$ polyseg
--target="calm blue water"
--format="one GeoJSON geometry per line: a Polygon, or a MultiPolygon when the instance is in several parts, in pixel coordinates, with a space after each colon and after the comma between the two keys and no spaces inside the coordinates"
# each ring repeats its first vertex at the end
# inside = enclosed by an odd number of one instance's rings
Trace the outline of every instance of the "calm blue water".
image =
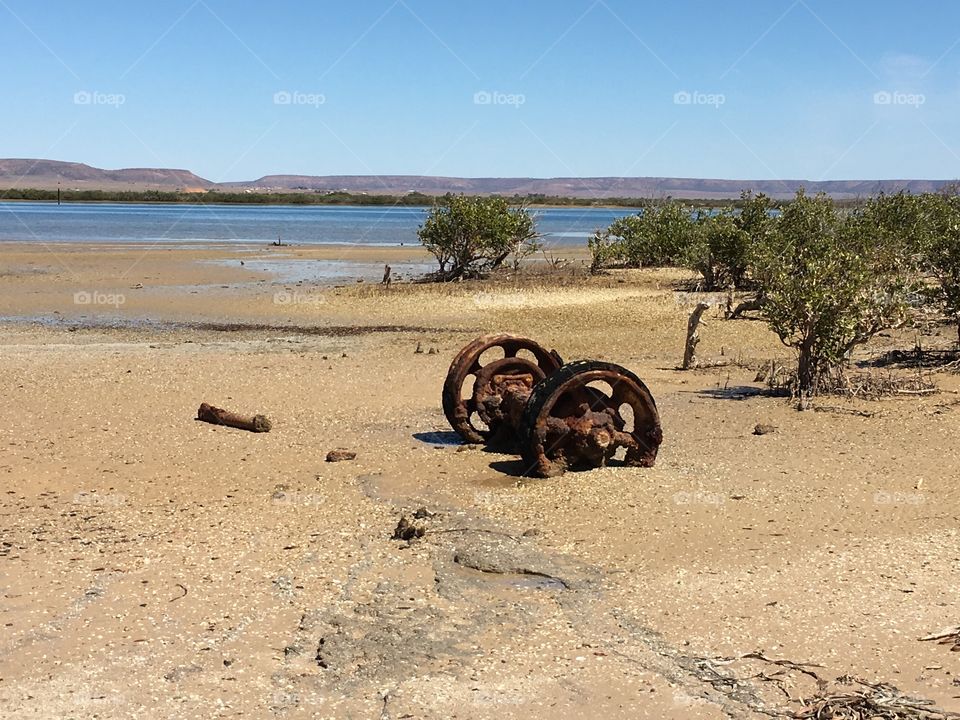
{"type": "MultiPolygon", "coordinates": [[[[351,244],[394,245],[418,243],[416,232],[428,212],[427,208],[393,207],[240,206],[236,205],[199,206],[143,204],[71,203],[58,206],[54,203],[0,202],[0,241],[179,244],[184,243],[269,243],[281,238],[285,244],[351,244]]],[[[547,245],[582,245],[595,230],[606,227],[618,217],[636,212],[628,209],[561,208],[534,210],[538,229],[547,245]]]]}

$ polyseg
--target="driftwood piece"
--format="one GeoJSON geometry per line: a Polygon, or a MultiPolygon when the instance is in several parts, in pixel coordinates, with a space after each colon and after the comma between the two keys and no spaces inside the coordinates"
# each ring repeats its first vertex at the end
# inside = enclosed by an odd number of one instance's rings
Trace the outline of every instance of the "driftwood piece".
{"type": "Polygon", "coordinates": [[[272,426],[271,421],[263,415],[245,416],[212,406],[203,402],[198,409],[197,419],[208,423],[227,426],[258,433],[271,431],[272,426]]]}
{"type": "Polygon", "coordinates": [[[682,369],[686,370],[696,365],[696,347],[700,340],[698,330],[703,313],[710,308],[710,304],[703,302],[699,302],[689,317],[687,331],[684,355],[682,369]]]}
{"type": "Polygon", "coordinates": [[[929,641],[938,640],[960,636],[960,625],[956,626],[948,627],[934,633],[929,634],[918,639],[921,641],[929,641]]]}
{"type": "Polygon", "coordinates": [[[950,650],[954,652],[960,652],[960,625],[952,627],[946,628],[937,632],[919,638],[920,641],[936,641],[942,645],[951,645],[950,650]]]}

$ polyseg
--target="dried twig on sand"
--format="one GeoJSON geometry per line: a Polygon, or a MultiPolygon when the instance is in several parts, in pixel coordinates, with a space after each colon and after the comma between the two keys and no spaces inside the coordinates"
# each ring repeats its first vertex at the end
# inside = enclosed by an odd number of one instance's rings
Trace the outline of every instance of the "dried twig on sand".
{"type": "Polygon", "coordinates": [[[743,681],[757,679],[774,684],[791,702],[797,702],[795,684],[790,676],[790,672],[798,672],[814,680],[818,691],[823,691],[828,684],[812,669],[825,667],[818,664],[797,662],[785,659],[770,658],[758,651],[734,657],[721,658],[713,660],[714,664],[728,665],[745,660],[757,660],[782,669],[769,672],[765,671],[739,679],[743,681]]]}
{"type": "Polygon", "coordinates": [[[956,373],[960,372],[960,360],[956,360],[946,364],[934,369],[930,370],[930,372],[947,372],[956,373]]]}
{"type": "Polygon", "coordinates": [[[818,674],[809,668],[823,668],[823,665],[811,663],[800,663],[784,659],[777,659],[769,658],[759,652],[753,652],[742,655],[740,659],[755,659],[772,664],[798,671],[814,679],[819,683],[823,682],[818,674]]]}
{"type": "Polygon", "coordinates": [[[861,417],[870,418],[874,417],[876,413],[869,411],[859,410],[851,408],[847,408],[836,406],[818,405],[814,405],[812,409],[816,412],[827,412],[839,414],[848,414],[861,417]]]}
{"type": "MultiPolygon", "coordinates": [[[[824,375],[819,382],[818,395],[835,395],[854,398],[873,399],[900,396],[924,396],[936,394],[941,391],[921,373],[907,375],[890,373],[870,372],[859,373],[850,375],[841,370],[824,375]]],[[[776,366],[771,362],[770,372],[763,374],[768,386],[773,391],[794,393],[797,385],[796,371],[776,366]]]]}
{"type": "Polygon", "coordinates": [[[886,396],[903,395],[925,395],[937,393],[937,387],[932,383],[927,381],[921,374],[905,376],[888,373],[862,373],[840,378],[832,392],[837,394],[858,397],[877,398],[886,396]]]}
{"type": "Polygon", "coordinates": [[[173,602],[180,599],[184,597],[189,593],[187,587],[180,583],[176,583],[176,587],[180,588],[182,590],[182,594],[170,599],[168,602],[173,602]]]}
{"type": "Polygon", "coordinates": [[[938,641],[938,644],[951,645],[950,651],[960,652],[960,625],[952,627],[946,628],[918,639],[922,641],[938,641]]]}
{"type": "Polygon", "coordinates": [[[885,683],[871,683],[847,676],[841,676],[837,682],[842,685],[857,686],[845,692],[830,692],[822,691],[808,702],[794,717],[812,720],[945,720],[949,718],[960,718],[959,714],[936,708],[932,701],[910,697],[902,694],[896,687],[885,683]]]}
{"type": "MultiPolygon", "coordinates": [[[[714,659],[712,665],[727,665],[753,659],[777,667],[772,671],[764,671],[742,678],[724,676],[728,682],[740,685],[749,680],[760,680],[771,683],[789,699],[790,706],[771,708],[768,702],[750,706],[756,711],[776,717],[792,717],[807,720],[951,720],[960,719],[960,714],[937,708],[933,701],[906,695],[894,686],[886,683],[873,683],[847,675],[829,681],[816,672],[822,665],[768,657],[761,652],[752,652],[740,656],[714,659]],[[802,674],[814,682],[816,687],[803,692],[796,673],[802,674]]],[[[945,634],[960,627],[941,631],[945,634]]],[[[942,636],[935,633],[930,639],[942,636]]]]}

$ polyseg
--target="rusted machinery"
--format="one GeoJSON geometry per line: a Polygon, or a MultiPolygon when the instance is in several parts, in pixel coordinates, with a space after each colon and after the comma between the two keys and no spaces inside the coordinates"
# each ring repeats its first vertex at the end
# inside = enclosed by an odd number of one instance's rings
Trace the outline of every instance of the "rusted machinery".
{"type": "Polygon", "coordinates": [[[464,347],[452,361],[443,389],[443,409],[450,424],[465,441],[518,450],[526,464],[524,474],[543,477],[557,476],[569,468],[604,466],[623,447],[625,465],[652,467],[663,437],[655,401],[644,383],[630,371],[615,364],[598,361],[578,361],[564,364],[559,355],[529,339],[507,334],[483,336],[464,347]]]}

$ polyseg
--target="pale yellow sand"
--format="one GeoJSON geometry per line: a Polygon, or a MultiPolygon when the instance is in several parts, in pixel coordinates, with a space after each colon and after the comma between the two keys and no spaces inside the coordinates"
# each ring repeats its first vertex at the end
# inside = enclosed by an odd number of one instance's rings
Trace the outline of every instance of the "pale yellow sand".
{"type": "MultiPolygon", "coordinates": [[[[708,319],[700,349],[707,361],[738,360],[743,364],[687,373],[677,372],[688,306],[672,290],[676,272],[626,273],[598,279],[511,280],[443,286],[288,287],[238,266],[198,265],[197,260],[240,259],[235,250],[43,249],[0,245],[0,315],[63,317],[50,326],[16,322],[0,325],[0,380],[6,420],[0,427],[0,716],[7,717],[695,718],[756,717],[758,707],[797,709],[774,684],[754,677],[737,690],[708,682],[712,668],[744,678],[783,669],[750,661],[711,665],[695,658],[733,657],[761,649],[768,657],[817,664],[825,679],[845,674],[886,682],[958,711],[955,653],[916,637],[960,621],[957,586],[960,501],[955,394],[872,402],[835,399],[823,403],[874,412],[874,417],[795,411],[781,398],[731,399],[730,389],[754,385],[752,364],[789,354],[760,322],[708,319]],[[660,408],[666,438],[654,469],[608,468],[546,480],[520,480],[513,457],[440,443],[448,429],[440,407],[440,386],[455,351],[477,334],[497,330],[528,334],[569,359],[602,358],[628,366],[648,382],[660,408]],[[569,590],[470,570],[453,563],[454,554],[494,537],[568,582],[569,590]],[[274,431],[260,436],[194,421],[202,401],[273,418],[274,431]],[[437,513],[425,538],[409,547],[389,538],[399,518],[421,506],[437,513]],[[122,305],[74,305],[74,292],[123,293],[122,305]],[[148,318],[159,326],[107,329],[97,324],[119,318],[148,318]],[[325,464],[326,451],[340,446],[358,452],[353,462],[325,464]],[[774,435],[751,435],[758,421],[778,426],[774,435]],[[217,322],[270,326],[218,330],[217,322]],[[167,321],[213,323],[163,327],[167,321]]],[[[357,249],[352,259],[399,262],[419,250],[357,249]]],[[[795,672],[783,679],[792,698],[812,691],[812,683],[795,672]]],[[[330,249],[277,249],[295,256],[329,257],[330,249]]],[[[959,389],[954,375],[936,376],[946,392],[959,389]]]]}

